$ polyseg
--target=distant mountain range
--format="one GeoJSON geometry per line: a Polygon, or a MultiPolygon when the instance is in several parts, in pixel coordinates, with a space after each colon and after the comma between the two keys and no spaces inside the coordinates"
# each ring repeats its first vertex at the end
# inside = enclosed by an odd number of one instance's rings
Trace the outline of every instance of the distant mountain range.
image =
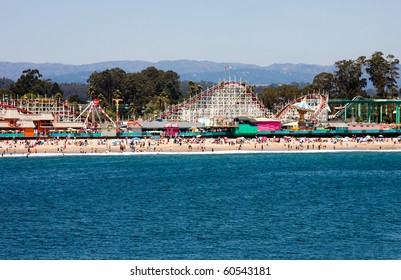
{"type": "Polygon", "coordinates": [[[63,83],[86,83],[87,78],[95,71],[101,71],[118,67],[129,73],[142,71],[148,67],[152,66],[165,71],[172,70],[179,74],[181,80],[192,80],[196,82],[202,81],[217,82],[226,79],[230,76],[231,80],[244,81],[256,85],[262,85],[282,83],[288,84],[293,82],[302,83],[311,83],[314,77],[321,72],[332,72],[335,66],[324,66],[309,64],[275,64],[265,67],[251,64],[231,63],[219,63],[208,61],[182,60],[177,60],[173,61],[160,61],[155,63],[144,61],[114,61],[80,65],[70,65],[55,63],[22,63],[0,62],[0,78],[4,77],[16,81],[25,69],[38,69],[45,79],[50,79],[54,82],[63,83]]]}

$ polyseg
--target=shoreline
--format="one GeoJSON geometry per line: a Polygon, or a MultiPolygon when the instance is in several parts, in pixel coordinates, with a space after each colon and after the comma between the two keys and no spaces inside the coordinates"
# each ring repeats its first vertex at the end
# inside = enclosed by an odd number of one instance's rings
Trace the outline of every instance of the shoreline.
{"type": "Polygon", "coordinates": [[[60,153],[62,152],[54,153],[20,153],[2,154],[0,157],[7,158],[39,157],[69,157],[73,156],[86,157],[107,156],[111,157],[120,156],[124,157],[137,156],[159,156],[182,155],[240,155],[263,154],[321,154],[344,153],[400,153],[401,149],[384,149],[378,150],[358,149],[354,149],[344,150],[339,149],[335,150],[293,150],[289,151],[285,150],[271,150],[263,151],[241,150],[212,151],[198,152],[199,151],[191,152],[179,151],[151,152],[123,152],[95,153],[80,153],[72,152],[60,153]]]}

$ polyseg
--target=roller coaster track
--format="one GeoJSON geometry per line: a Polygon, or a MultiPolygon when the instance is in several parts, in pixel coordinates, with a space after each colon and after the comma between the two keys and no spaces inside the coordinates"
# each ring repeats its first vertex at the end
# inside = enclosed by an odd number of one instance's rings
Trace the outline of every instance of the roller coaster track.
{"type": "Polygon", "coordinates": [[[198,100],[210,95],[214,92],[224,87],[224,85],[219,85],[212,87],[212,88],[202,92],[199,94],[195,96],[191,97],[187,100],[179,104],[170,110],[167,111],[161,115],[161,118],[164,118],[170,115],[191,104],[192,104],[198,100]]]}
{"type": "Polygon", "coordinates": [[[314,108],[314,111],[309,118],[309,119],[313,120],[317,120],[321,114],[322,114],[324,109],[328,106],[328,96],[319,94],[308,94],[295,99],[284,106],[276,115],[277,118],[282,119],[287,115],[292,108],[292,104],[293,105],[300,102],[304,99],[306,98],[307,100],[314,99],[320,100],[320,101],[317,108],[314,108]]]}
{"type": "MultiPolygon", "coordinates": [[[[346,103],[342,109],[338,111],[333,115],[329,118],[334,119],[335,119],[339,117],[339,116],[344,114],[345,113],[345,109],[349,110],[348,109],[348,107],[356,106],[355,105],[355,103],[346,103]]],[[[352,100],[352,101],[357,100],[365,100],[365,98],[361,96],[355,96],[352,100]]]]}
{"type": "Polygon", "coordinates": [[[25,114],[34,114],[30,111],[26,110],[26,109],[11,105],[4,103],[0,103],[0,108],[9,109],[15,109],[19,112],[25,114]]]}
{"type": "Polygon", "coordinates": [[[265,117],[267,115],[266,110],[262,103],[258,99],[256,95],[246,86],[242,84],[237,82],[230,82],[224,82],[204,91],[197,95],[192,97],[161,114],[161,118],[167,118],[177,113],[183,109],[190,109],[192,105],[205,99],[212,96],[220,91],[225,90],[225,89],[230,90],[230,86],[237,87],[236,94],[238,94],[231,97],[225,97],[230,99],[227,103],[218,107],[219,111],[223,111],[228,112],[236,106],[247,105],[243,103],[251,104],[257,107],[257,110],[260,110],[265,117]],[[241,97],[245,97],[245,100],[241,101],[241,97]]]}
{"type": "Polygon", "coordinates": [[[56,119],[60,116],[77,116],[78,113],[72,111],[71,107],[64,103],[56,100],[50,99],[16,99],[14,100],[4,101],[0,103],[0,108],[9,109],[15,109],[19,112],[25,114],[51,113],[56,119]]]}

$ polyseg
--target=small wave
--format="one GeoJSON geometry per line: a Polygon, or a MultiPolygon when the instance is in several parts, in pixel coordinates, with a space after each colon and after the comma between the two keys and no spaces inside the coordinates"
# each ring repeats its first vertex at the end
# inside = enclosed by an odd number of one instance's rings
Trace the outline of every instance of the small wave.
{"type": "Polygon", "coordinates": [[[13,153],[11,154],[7,153],[2,155],[1,157],[9,158],[22,157],[42,157],[85,156],[139,156],[162,155],[211,155],[216,154],[221,155],[228,154],[232,155],[233,154],[304,154],[327,153],[352,153],[356,152],[371,153],[394,153],[401,152],[401,149],[391,150],[378,150],[356,149],[351,149],[349,150],[281,150],[266,150],[262,151],[248,150],[235,150],[213,151],[195,151],[191,152],[183,151],[175,151],[153,152],[121,152],[99,153],[33,153],[29,154],[23,153],[13,153]]]}

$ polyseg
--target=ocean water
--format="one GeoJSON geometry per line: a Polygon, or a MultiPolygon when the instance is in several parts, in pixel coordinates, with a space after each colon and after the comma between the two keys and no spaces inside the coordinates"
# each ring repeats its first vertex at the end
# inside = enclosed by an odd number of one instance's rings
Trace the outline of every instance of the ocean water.
{"type": "Polygon", "coordinates": [[[332,260],[401,259],[401,153],[371,152],[338,153],[304,153],[196,155],[192,154],[171,155],[117,156],[76,156],[0,158],[0,259],[193,259],[197,260],[212,259],[332,260]]]}

